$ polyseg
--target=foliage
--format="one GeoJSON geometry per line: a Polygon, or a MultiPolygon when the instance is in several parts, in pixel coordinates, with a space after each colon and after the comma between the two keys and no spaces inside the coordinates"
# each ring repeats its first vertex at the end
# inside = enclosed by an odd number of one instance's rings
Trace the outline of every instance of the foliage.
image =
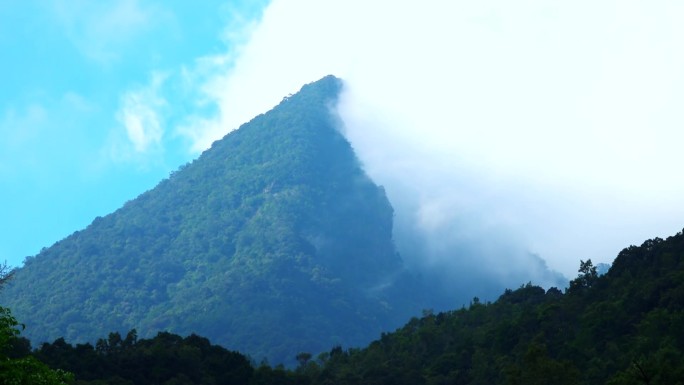
{"type": "Polygon", "coordinates": [[[112,332],[107,339],[100,339],[94,347],[89,344],[69,345],[62,339],[41,346],[33,355],[54,367],[66,368],[76,374],[76,384],[257,384],[323,385],[328,384],[539,384],[684,385],[684,266],[684,233],[665,239],[648,240],[640,247],[629,247],[621,252],[608,272],[599,276],[591,261],[581,261],[578,275],[565,293],[555,288],[546,290],[528,283],[515,290],[506,290],[494,303],[482,302],[475,297],[468,307],[441,313],[425,310],[421,318],[413,318],[403,327],[392,333],[384,333],[364,349],[335,347],[316,356],[305,351],[295,355],[299,365],[294,371],[264,363],[254,367],[245,356],[210,344],[207,339],[193,335],[185,338],[169,333],[159,333],[153,340],[138,339],[136,330],[131,330],[125,337],[112,332]]]}
{"type": "Polygon", "coordinates": [[[5,284],[11,280],[14,274],[15,270],[8,266],[6,262],[4,262],[0,264],[0,289],[2,289],[5,285],[5,284]]]}
{"type": "Polygon", "coordinates": [[[322,356],[323,362],[310,367],[309,376],[313,384],[623,384],[684,384],[684,243],[684,236],[681,232],[665,240],[659,239],[649,240],[639,247],[632,246],[620,252],[609,272],[600,276],[590,260],[581,262],[578,276],[565,293],[555,288],[546,290],[528,283],[515,290],[507,290],[495,303],[481,303],[476,297],[469,307],[436,314],[427,310],[422,318],[414,318],[394,333],[384,334],[365,349],[334,349],[322,356]]]}
{"type": "Polygon", "coordinates": [[[71,383],[73,378],[71,374],[59,369],[53,370],[33,357],[29,356],[17,357],[12,357],[10,351],[20,332],[18,328],[21,326],[13,316],[8,308],[0,307],[0,385],[58,385],[71,383]]]}
{"type": "Polygon", "coordinates": [[[130,330],[124,339],[119,333],[110,333],[107,339],[99,339],[95,346],[88,344],[70,345],[60,338],[51,343],[45,343],[34,353],[37,358],[53,367],[61,367],[75,373],[77,385],[99,384],[247,384],[252,377],[254,371],[248,359],[243,355],[212,344],[207,339],[193,334],[185,338],[169,333],[161,332],[151,339],[138,339],[136,330],[130,330]]]}
{"type": "Polygon", "coordinates": [[[216,342],[277,363],[295,364],[294,356],[300,351],[321,351],[334,344],[364,345],[379,332],[396,326],[418,307],[410,304],[409,296],[382,291],[380,283],[403,269],[392,240],[392,209],[382,188],[374,184],[362,170],[351,147],[337,129],[339,123],[329,109],[342,87],[339,80],[331,76],[306,86],[266,114],[260,115],[219,141],[197,159],[110,215],[95,219],[91,225],[28,259],[0,298],[27,324],[29,338],[36,343],[62,338],[79,343],[90,342],[111,331],[122,333],[135,327],[142,337],[151,337],[160,329],[180,334],[200,333],[216,342]]]}

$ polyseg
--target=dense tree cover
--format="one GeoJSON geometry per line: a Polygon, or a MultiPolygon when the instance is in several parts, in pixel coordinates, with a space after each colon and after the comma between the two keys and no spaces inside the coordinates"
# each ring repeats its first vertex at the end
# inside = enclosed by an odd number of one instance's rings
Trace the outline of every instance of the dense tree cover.
{"type": "Polygon", "coordinates": [[[435,314],[427,311],[422,319],[414,318],[402,328],[393,333],[385,334],[364,349],[343,350],[338,348],[320,356],[320,361],[307,363],[311,381],[315,384],[624,384],[676,385],[684,382],[684,236],[681,232],[665,240],[659,239],[648,240],[640,247],[633,246],[623,250],[605,275],[599,275],[590,260],[581,262],[578,276],[564,293],[555,288],[546,290],[528,283],[515,290],[507,290],[495,303],[481,303],[476,297],[468,308],[435,314]]]}
{"type": "MultiPolygon", "coordinates": [[[[210,344],[207,339],[193,335],[185,338],[167,333],[160,333],[151,340],[138,339],[134,329],[124,337],[112,332],[107,339],[100,339],[94,347],[88,344],[72,346],[59,339],[36,350],[33,355],[55,368],[64,368],[76,374],[76,384],[290,384],[294,385],[339,384],[547,384],[684,385],[684,235],[679,233],[665,240],[656,239],[623,250],[607,273],[601,276],[590,260],[581,261],[578,276],[564,292],[556,288],[544,289],[529,283],[515,290],[507,290],[493,303],[484,303],[475,297],[468,307],[436,314],[427,309],[421,318],[412,318],[406,325],[392,333],[384,333],[364,349],[338,347],[317,355],[302,351],[295,356],[299,366],[295,370],[251,364],[245,356],[210,344]]],[[[20,350],[27,352],[26,344],[18,344],[20,350]]]]}
{"type": "Polygon", "coordinates": [[[0,306],[0,385],[60,385],[70,383],[73,379],[73,375],[60,369],[53,370],[45,364],[29,354],[17,354],[27,345],[21,343],[26,341],[19,338],[20,330],[23,326],[14,318],[9,309],[0,306]]]}
{"type": "MultiPolygon", "coordinates": [[[[60,369],[53,370],[43,363],[28,354],[30,350],[30,344],[25,344],[26,340],[19,337],[23,325],[19,323],[8,308],[0,306],[0,385],[61,385],[69,382],[74,378],[71,374],[60,369]]],[[[0,291],[13,275],[13,270],[8,267],[6,263],[1,263],[0,268],[0,291]]]]}
{"type": "Polygon", "coordinates": [[[91,225],[26,260],[13,282],[0,297],[27,325],[27,334],[35,344],[61,337],[77,343],[91,341],[109,332],[136,328],[144,338],[163,330],[186,335],[194,332],[209,337],[213,341],[274,362],[293,363],[296,352],[322,350],[334,344],[365,344],[382,330],[397,326],[410,312],[405,298],[381,289],[379,282],[403,269],[392,240],[392,209],[382,188],[374,184],[362,170],[352,148],[338,130],[338,119],[330,110],[341,88],[340,80],[331,76],[306,86],[266,114],[261,115],[215,143],[196,160],[112,214],[94,220],[91,225]]]}
{"type": "Polygon", "coordinates": [[[174,334],[162,332],[150,339],[138,339],[136,330],[130,330],[124,338],[118,333],[110,333],[108,338],[98,340],[95,346],[88,343],[73,346],[60,338],[51,343],[45,343],[35,351],[34,356],[52,367],[64,368],[75,374],[76,385],[114,384],[247,384],[254,375],[254,370],[248,359],[243,355],[212,344],[207,339],[193,334],[184,338],[174,334]]]}
{"type": "Polygon", "coordinates": [[[0,384],[93,385],[144,385],[157,384],[161,385],[266,384],[298,384],[310,382],[304,374],[286,370],[281,365],[273,368],[264,363],[256,366],[244,355],[210,343],[208,339],[193,334],[185,338],[166,332],[160,332],[152,339],[138,339],[136,330],[131,330],[123,338],[118,332],[110,333],[107,339],[99,339],[94,346],[89,343],[72,345],[60,338],[51,343],[44,343],[37,349],[31,352],[29,340],[16,338],[8,351],[15,358],[9,372],[6,365],[0,366],[0,384]]]}

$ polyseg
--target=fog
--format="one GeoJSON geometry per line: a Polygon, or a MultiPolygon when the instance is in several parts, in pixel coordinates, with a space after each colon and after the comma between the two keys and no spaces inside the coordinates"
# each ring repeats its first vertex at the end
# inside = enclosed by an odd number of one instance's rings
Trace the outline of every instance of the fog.
{"type": "Polygon", "coordinates": [[[459,280],[487,277],[509,286],[530,281],[548,286],[559,278],[546,270],[543,263],[572,279],[582,259],[609,263],[621,249],[649,238],[669,236],[684,228],[684,205],[680,204],[684,186],[679,170],[684,161],[683,138],[684,66],[684,6],[677,2],[590,2],[505,1],[473,2],[428,0],[423,2],[274,0],[235,54],[232,69],[207,77],[206,97],[217,103],[219,114],[213,123],[182,127],[202,148],[305,84],[331,73],[346,80],[338,110],[345,124],[344,130],[370,176],[385,188],[395,210],[395,241],[408,266],[431,267],[459,280]]]}
{"type": "Polygon", "coordinates": [[[546,264],[530,247],[531,241],[528,230],[535,225],[529,222],[543,204],[544,196],[538,196],[523,183],[497,174],[496,170],[487,171],[472,165],[456,154],[442,153],[433,146],[421,146],[420,139],[409,135],[403,138],[393,134],[402,123],[386,117],[375,120],[377,110],[360,103],[352,90],[353,82],[347,87],[337,108],[344,121],[344,133],[362,159],[366,172],[378,183],[383,185],[395,210],[394,231],[395,242],[408,268],[439,281],[447,289],[476,293],[481,297],[490,298],[504,290],[530,281],[545,287],[555,286],[562,287],[568,282],[560,273],[550,270],[546,264]]]}

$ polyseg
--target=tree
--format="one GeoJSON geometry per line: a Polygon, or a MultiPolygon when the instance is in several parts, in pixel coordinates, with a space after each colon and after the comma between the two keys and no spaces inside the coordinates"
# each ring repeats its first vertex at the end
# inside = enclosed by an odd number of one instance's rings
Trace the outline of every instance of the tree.
{"type": "MultiPolygon", "coordinates": [[[[11,313],[10,309],[0,306],[0,385],[8,384],[19,385],[58,385],[71,383],[74,377],[69,373],[59,370],[52,370],[44,364],[31,356],[16,358],[9,358],[8,352],[14,344],[20,333],[20,328],[23,329],[24,325],[19,323],[11,313]]],[[[0,264],[0,290],[12,277],[14,270],[9,268],[6,263],[0,264]]]]}
{"type": "Polygon", "coordinates": [[[570,362],[561,362],[549,357],[546,345],[537,341],[533,341],[528,347],[526,353],[522,356],[522,361],[519,365],[509,368],[508,379],[508,384],[523,384],[527,385],[542,384],[576,384],[579,372],[570,362]]]}
{"type": "Polygon", "coordinates": [[[18,327],[24,328],[13,316],[8,308],[0,307],[0,384],[33,385],[56,385],[69,384],[74,380],[71,374],[61,370],[52,370],[44,364],[33,357],[29,356],[18,358],[12,358],[8,357],[7,352],[11,345],[13,340],[17,338],[20,333],[18,327]]]}
{"type": "Polygon", "coordinates": [[[4,263],[0,264],[0,291],[8,281],[13,277],[14,273],[14,269],[8,266],[6,260],[4,263]]]}
{"type": "Polygon", "coordinates": [[[580,265],[578,277],[570,282],[569,291],[575,291],[582,290],[590,287],[594,284],[599,277],[596,266],[594,266],[590,258],[586,262],[580,259],[580,265]]]}
{"type": "Polygon", "coordinates": [[[296,355],[296,359],[299,363],[301,368],[302,367],[305,367],[308,362],[312,357],[312,354],[307,352],[302,352],[296,355]]]}

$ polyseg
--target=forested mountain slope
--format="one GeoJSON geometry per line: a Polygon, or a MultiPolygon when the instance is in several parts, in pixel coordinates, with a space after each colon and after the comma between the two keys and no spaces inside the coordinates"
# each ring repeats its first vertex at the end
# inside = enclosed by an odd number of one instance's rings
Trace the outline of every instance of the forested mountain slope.
{"type": "Polygon", "coordinates": [[[554,288],[547,290],[528,284],[514,291],[508,289],[495,303],[480,303],[476,298],[468,308],[414,318],[395,333],[384,334],[365,349],[334,349],[320,357],[322,365],[311,361],[304,369],[314,384],[541,384],[629,384],[669,385],[684,384],[684,236],[681,232],[665,240],[659,239],[648,240],[639,247],[632,246],[621,251],[607,274],[599,276],[591,261],[581,262],[580,273],[564,293],[554,288]]]}
{"type": "Polygon", "coordinates": [[[394,247],[392,236],[392,209],[382,188],[374,184],[364,173],[350,145],[337,129],[339,122],[331,110],[341,88],[340,79],[330,76],[311,84],[217,142],[199,158],[110,215],[93,220],[92,224],[28,259],[0,296],[0,303],[11,308],[17,318],[26,324],[26,334],[35,343],[62,337],[71,342],[93,341],[112,331],[125,332],[135,327],[142,338],[164,330],[185,335],[195,332],[225,346],[251,355],[258,360],[266,356],[272,362],[290,362],[299,351],[322,351],[336,344],[363,345],[413,310],[402,296],[387,293],[394,288],[379,285],[402,270],[402,263],[394,247]]]}

